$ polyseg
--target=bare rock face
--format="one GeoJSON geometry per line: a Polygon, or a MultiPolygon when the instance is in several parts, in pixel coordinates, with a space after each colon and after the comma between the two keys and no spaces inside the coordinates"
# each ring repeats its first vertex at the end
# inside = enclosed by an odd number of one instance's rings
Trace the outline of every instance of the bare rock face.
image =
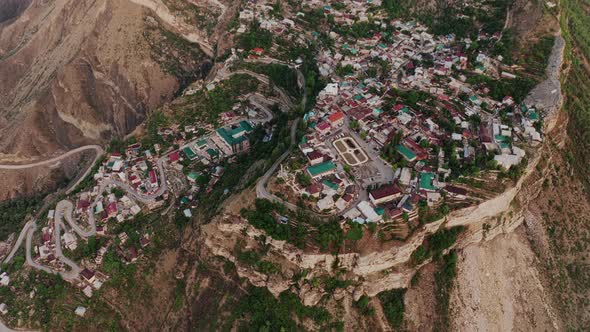
{"type": "Polygon", "coordinates": [[[365,293],[363,286],[359,286],[355,288],[352,295],[353,295],[353,299],[354,301],[358,301],[365,293]]]}
{"type": "Polygon", "coordinates": [[[0,0],[0,24],[7,22],[17,17],[30,5],[32,0],[0,0]]]}
{"type": "MultiPolygon", "coordinates": [[[[165,25],[159,22],[146,23],[147,9],[128,1],[104,0],[27,0],[0,0],[0,111],[0,161],[21,162],[58,151],[89,143],[103,143],[115,136],[122,136],[131,131],[145,119],[147,111],[172,98],[181,80],[163,65],[163,57],[175,51],[164,52],[153,45],[165,47],[164,42],[154,43],[152,39],[165,29],[165,25]]],[[[205,58],[197,56],[189,67],[198,73],[205,58]]]]}
{"type": "Polygon", "coordinates": [[[323,292],[317,289],[313,288],[308,284],[305,284],[301,289],[299,293],[299,296],[302,300],[303,304],[307,306],[314,306],[320,301],[323,296],[323,292]]]}

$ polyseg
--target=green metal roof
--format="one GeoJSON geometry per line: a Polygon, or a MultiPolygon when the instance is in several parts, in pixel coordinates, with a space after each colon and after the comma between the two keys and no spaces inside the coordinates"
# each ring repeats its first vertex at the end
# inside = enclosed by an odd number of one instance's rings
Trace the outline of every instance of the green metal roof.
{"type": "Polygon", "coordinates": [[[338,185],[328,180],[323,180],[325,181],[322,181],[323,184],[330,188],[334,190],[337,190],[338,189],[338,185]]]}
{"type": "Polygon", "coordinates": [[[239,124],[244,130],[248,132],[253,131],[254,128],[251,125],[248,121],[242,120],[239,124]]]}
{"type": "Polygon", "coordinates": [[[435,191],[438,189],[437,188],[433,186],[433,181],[435,177],[436,176],[432,173],[423,172],[420,176],[420,188],[423,189],[428,190],[435,191]]]}
{"type": "Polygon", "coordinates": [[[333,170],[337,167],[336,166],[332,161],[328,161],[323,163],[308,167],[307,170],[311,176],[316,176],[333,170]]]}
{"type": "Polygon", "coordinates": [[[416,159],[416,154],[406,147],[402,145],[398,145],[397,147],[396,145],[396,150],[409,161],[412,161],[416,159]]]}
{"type": "Polygon", "coordinates": [[[214,158],[218,156],[219,156],[219,151],[211,148],[210,148],[205,151],[209,154],[208,155],[214,158]]]}
{"type": "Polygon", "coordinates": [[[217,129],[217,133],[230,145],[236,145],[248,139],[241,133],[246,133],[252,131],[253,129],[252,127],[247,121],[243,120],[235,128],[231,129],[221,128],[217,129]]]}
{"type": "Polygon", "coordinates": [[[196,158],[197,156],[195,152],[189,147],[188,146],[184,148],[183,149],[182,151],[186,154],[188,158],[192,160],[196,158]]]}
{"type": "Polygon", "coordinates": [[[498,142],[507,142],[508,140],[509,139],[505,136],[501,135],[496,135],[495,138],[498,142]]]}

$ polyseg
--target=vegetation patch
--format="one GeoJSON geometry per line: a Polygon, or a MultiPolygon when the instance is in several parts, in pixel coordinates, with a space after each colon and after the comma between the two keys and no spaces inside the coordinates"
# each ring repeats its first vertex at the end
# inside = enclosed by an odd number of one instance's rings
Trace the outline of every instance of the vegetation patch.
{"type": "Polygon", "coordinates": [[[180,90],[187,86],[192,82],[206,75],[212,66],[211,62],[206,62],[207,58],[198,46],[189,42],[180,36],[159,26],[149,26],[144,32],[144,36],[150,45],[151,57],[158,64],[163,71],[177,78],[180,84],[180,90]]]}
{"type": "Polygon", "coordinates": [[[385,316],[393,329],[398,330],[402,328],[404,320],[404,311],[405,309],[404,298],[406,290],[404,289],[394,289],[379,293],[377,297],[378,297],[381,302],[385,316]]]}
{"type": "Polygon", "coordinates": [[[458,236],[465,228],[464,226],[458,226],[448,229],[440,229],[436,232],[427,236],[423,242],[411,255],[411,263],[415,266],[419,265],[430,258],[439,259],[442,255],[444,250],[449,248],[455,243],[458,236]]]}
{"type": "Polygon", "coordinates": [[[37,195],[27,198],[21,198],[5,201],[0,201],[0,220],[3,220],[0,224],[0,241],[5,241],[9,235],[19,231],[24,223],[27,215],[33,215],[37,209],[39,209],[42,205],[44,195],[37,195]]]}
{"type": "Polygon", "coordinates": [[[271,82],[285,91],[292,97],[296,99],[300,99],[301,92],[298,86],[297,72],[286,65],[278,64],[266,64],[246,63],[241,66],[245,69],[268,76],[271,82]]]}
{"type": "Polygon", "coordinates": [[[290,211],[281,204],[274,203],[264,199],[257,199],[253,209],[243,209],[241,212],[242,217],[255,227],[264,230],[268,235],[277,240],[284,240],[302,249],[309,243],[314,244],[325,250],[329,248],[335,248],[340,246],[344,239],[343,232],[337,220],[333,219],[329,220],[321,219],[312,216],[308,213],[301,210],[297,212],[290,211]],[[286,218],[287,222],[281,222],[282,217],[286,218]]]}
{"type": "Polygon", "coordinates": [[[449,311],[450,295],[453,288],[457,272],[457,254],[455,251],[451,251],[450,253],[442,257],[438,263],[439,269],[435,274],[435,284],[436,290],[435,294],[436,298],[436,309],[438,320],[435,326],[435,331],[450,331],[450,318],[449,311]]]}
{"type": "Polygon", "coordinates": [[[180,102],[173,105],[175,111],[174,116],[175,122],[181,125],[191,125],[195,123],[195,120],[206,122],[217,126],[220,113],[231,111],[239,97],[257,90],[260,81],[248,75],[241,74],[231,75],[229,79],[222,82],[212,90],[202,89],[191,95],[183,98],[180,102]]]}
{"type": "Polygon", "coordinates": [[[368,296],[364,295],[360,297],[358,301],[353,302],[354,307],[356,307],[363,316],[372,316],[375,314],[375,310],[373,306],[370,303],[370,299],[368,296]]]}
{"type": "Polygon", "coordinates": [[[288,291],[281,293],[277,299],[265,288],[252,287],[248,288],[248,294],[240,299],[226,323],[225,329],[230,329],[237,320],[238,330],[265,331],[298,331],[305,330],[305,326],[293,319],[296,317],[299,320],[309,320],[318,326],[323,327],[328,327],[332,318],[329,312],[324,308],[317,306],[304,306],[296,295],[288,291]]]}

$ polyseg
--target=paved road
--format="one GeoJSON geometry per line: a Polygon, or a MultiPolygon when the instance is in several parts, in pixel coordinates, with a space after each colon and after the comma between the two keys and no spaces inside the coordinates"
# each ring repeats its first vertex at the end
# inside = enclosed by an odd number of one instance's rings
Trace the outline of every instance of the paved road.
{"type": "Polygon", "coordinates": [[[284,204],[288,208],[292,210],[296,210],[299,208],[297,206],[291,203],[283,201],[283,200],[273,194],[270,193],[266,188],[268,181],[272,175],[277,169],[282,162],[287,158],[292,151],[296,143],[296,135],[299,119],[296,119],[293,123],[291,127],[291,134],[290,132],[291,142],[289,147],[275,162],[267,171],[258,181],[256,187],[256,191],[257,197],[284,204]]]}
{"type": "MultiPolygon", "coordinates": [[[[63,254],[61,241],[60,236],[62,227],[65,228],[62,219],[62,215],[55,218],[55,227],[53,235],[54,239],[55,249],[55,256],[62,262],[66,265],[69,266],[70,270],[61,272],[60,273],[64,280],[72,280],[77,278],[81,270],[81,268],[74,262],[63,254]]],[[[30,252],[30,248],[28,245],[27,250],[27,262],[29,262],[30,252]]],[[[31,232],[31,235],[27,237],[27,242],[28,244],[33,232],[31,232]]],[[[71,209],[70,212],[70,219],[71,217],[71,209]]],[[[51,272],[55,273],[54,271],[51,272]]]]}
{"type": "MultiPolygon", "coordinates": [[[[270,178],[274,173],[282,162],[289,156],[296,144],[296,136],[298,124],[301,119],[296,119],[291,127],[291,143],[287,151],[284,152],[258,181],[256,187],[256,193],[258,198],[266,199],[270,201],[282,204],[290,210],[295,211],[301,209],[296,205],[288,202],[269,192],[266,187],[270,178]]],[[[308,212],[319,218],[326,218],[334,216],[329,214],[322,214],[309,210],[308,212]]]]}
{"type": "MultiPolygon", "coordinates": [[[[56,207],[55,218],[54,241],[56,250],[55,254],[58,259],[70,267],[69,271],[59,273],[65,280],[72,280],[77,278],[81,269],[76,263],[65,256],[62,250],[60,235],[62,228],[65,228],[63,221],[64,217],[73,230],[82,238],[87,238],[96,234],[96,226],[94,214],[94,208],[98,202],[103,198],[99,195],[87,210],[88,214],[89,230],[83,229],[75,222],[72,215],[74,206],[69,200],[63,200],[59,202],[56,207]]],[[[160,175],[161,185],[157,191],[151,194],[137,193],[132,187],[125,183],[115,180],[105,180],[100,183],[99,194],[104,191],[110,186],[115,186],[119,187],[136,200],[145,204],[149,203],[167,191],[166,175],[164,171],[167,155],[165,155],[157,161],[157,165],[160,175]]],[[[31,254],[32,250],[32,240],[37,227],[36,222],[37,217],[26,223],[21,232],[11,252],[4,261],[4,263],[9,263],[21,245],[26,235],[26,261],[29,266],[50,273],[58,273],[49,267],[41,265],[34,261],[31,254]]]]}
{"type": "Polygon", "coordinates": [[[33,235],[37,228],[36,224],[33,224],[32,227],[28,228],[27,232],[26,245],[26,261],[27,265],[37,269],[42,270],[48,273],[54,273],[54,271],[49,268],[45,266],[43,266],[34,261],[31,254],[32,250],[32,241],[33,235]]]}
{"type": "Polygon", "coordinates": [[[28,232],[30,227],[36,227],[34,221],[30,221],[25,224],[14,245],[12,250],[6,258],[5,257],[4,263],[6,263],[10,262],[22,244],[23,241],[28,232]]]}
{"type": "Polygon", "coordinates": [[[11,170],[18,170],[31,168],[55,163],[60,161],[63,159],[86,150],[94,150],[97,156],[95,159],[95,163],[104,152],[101,146],[95,145],[87,145],[85,146],[79,147],[69,151],[59,156],[51,158],[46,160],[25,164],[0,164],[0,169],[11,170]]]}
{"type": "Polygon", "coordinates": [[[394,176],[394,172],[390,165],[387,164],[380,159],[379,153],[374,150],[373,146],[362,139],[358,133],[350,129],[349,125],[350,121],[348,117],[345,117],[345,123],[343,127],[343,132],[346,134],[351,136],[361,147],[367,154],[369,158],[369,162],[378,170],[379,175],[374,177],[372,181],[364,181],[363,184],[366,188],[371,185],[384,184],[393,181],[394,176]]]}

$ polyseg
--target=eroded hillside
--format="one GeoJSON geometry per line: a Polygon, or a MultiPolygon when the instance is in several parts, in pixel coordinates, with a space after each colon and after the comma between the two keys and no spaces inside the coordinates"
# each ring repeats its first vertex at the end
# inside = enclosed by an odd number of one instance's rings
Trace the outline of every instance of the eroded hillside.
{"type": "Polygon", "coordinates": [[[209,59],[198,47],[175,34],[175,30],[153,16],[142,6],[129,1],[79,1],[57,0],[44,1],[18,2],[4,1],[0,6],[7,15],[0,23],[0,97],[0,129],[3,133],[0,151],[3,162],[21,162],[91,142],[106,142],[112,137],[120,137],[131,131],[146,118],[147,111],[170,99],[186,79],[196,80],[206,73],[207,68],[202,65],[209,59]]]}

